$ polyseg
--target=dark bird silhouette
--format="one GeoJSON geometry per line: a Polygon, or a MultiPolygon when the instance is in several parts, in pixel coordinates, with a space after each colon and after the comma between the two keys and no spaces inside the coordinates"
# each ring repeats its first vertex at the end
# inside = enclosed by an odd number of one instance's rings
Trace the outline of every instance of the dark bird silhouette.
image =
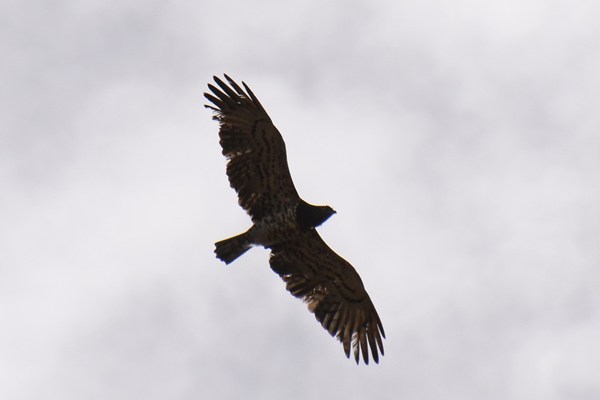
{"type": "Polygon", "coordinates": [[[354,358],[358,364],[361,353],[365,365],[369,362],[369,347],[375,363],[379,362],[379,353],[384,354],[382,339],[385,335],[381,321],[359,275],[351,264],[338,255],[324,242],[315,229],[336,212],[331,207],[312,205],[301,199],[295,188],[288,168],[285,144],[282,137],[258,99],[246,84],[242,82],[243,89],[225,74],[228,84],[214,76],[215,85],[208,84],[211,93],[203,93],[212,104],[204,106],[215,111],[214,119],[220,123],[219,136],[223,155],[228,159],[226,171],[231,186],[238,194],[239,204],[249,215],[253,223],[252,227],[244,233],[216,243],[215,254],[228,265],[253,246],[259,245],[271,250],[269,265],[286,282],[286,289],[294,296],[303,299],[324,328],[341,342],[348,358],[352,346],[354,358]]]}

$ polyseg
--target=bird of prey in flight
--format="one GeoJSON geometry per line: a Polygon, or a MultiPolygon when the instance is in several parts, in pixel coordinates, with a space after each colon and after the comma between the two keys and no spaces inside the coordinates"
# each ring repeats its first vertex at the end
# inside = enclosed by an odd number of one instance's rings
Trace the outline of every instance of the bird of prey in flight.
{"type": "Polygon", "coordinates": [[[386,337],[381,321],[359,275],[351,264],[334,252],[323,240],[315,229],[336,212],[331,207],[312,205],[303,200],[297,192],[289,171],[284,140],[258,99],[246,84],[242,82],[243,88],[225,74],[226,83],[215,75],[216,86],[208,83],[210,93],[203,94],[212,105],[205,106],[215,112],[213,119],[219,122],[219,136],[223,154],[227,159],[226,172],[231,186],[237,193],[240,205],[250,216],[253,224],[246,232],[216,243],[215,255],[228,265],[253,246],[259,245],[271,250],[269,265],[286,283],[286,288],[292,295],[306,301],[309,309],[325,329],[342,343],[346,356],[350,357],[351,347],[357,365],[361,356],[366,365],[369,361],[369,349],[376,364],[384,353],[382,338],[386,337]]]}

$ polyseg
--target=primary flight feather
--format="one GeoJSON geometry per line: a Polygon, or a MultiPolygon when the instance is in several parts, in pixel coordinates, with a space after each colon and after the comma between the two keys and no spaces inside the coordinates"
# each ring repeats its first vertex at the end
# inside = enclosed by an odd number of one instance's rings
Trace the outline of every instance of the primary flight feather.
{"type": "Polygon", "coordinates": [[[225,74],[226,83],[217,77],[213,77],[216,85],[208,84],[211,93],[203,94],[213,105],[205,105],[216,113],[213,118],[220,124],[219,135],[223,154],[228,160],[226,170],[231,187],[237,192],[240,206],[249,214],[253,223],[252,227],[244,233],[216,243],[215,254],[228,265],[256,244],[271,250],[270,267],[286,282],[286,289],[293,295],[304,300],[323,327],[343,344],[345,355],[349,357],[352,348],[354,359],[358,363],[361,355],[365,364],[369,363],[369,348],[374,362],[379,362],[379,353],[384,354],[382,339],[385,335],[381,321],[363,285],[361,278],[351,264],[338,255],[324,242],[315,229],[336,212],[331,207],[311,205],[300,198],[295,188],[288,168],[285,144],[281,135],[257,98],[244,82],[241,87],[225,74]]]}

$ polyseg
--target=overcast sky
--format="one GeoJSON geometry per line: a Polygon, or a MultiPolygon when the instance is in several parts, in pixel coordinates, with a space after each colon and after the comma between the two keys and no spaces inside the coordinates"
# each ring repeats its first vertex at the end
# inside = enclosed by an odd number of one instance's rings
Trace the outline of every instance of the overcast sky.
{"type": "Polygon", "coordinates": [[[600,5],[594,1],[316,1],[94,1],[3,1],[0,6],[0,317],[0,397],[4,399],[302,399],[306,398],[461,399],[600,399],[600,177],[600,5]],[[213,75],[225,73],[250,85],[286,139],[290,168],[301,196],[311,203],[331,205],[339,212],[318,229],[324,239],[359,271],[384,323],[386,353],[379,365],[356,366],[299,301],[288,294],[268,265],[268,252],[257,247],[227,267],[213,256],[213,242],[243,232],[250,224],[227,181],[215,124],[201,97],[213,75]]]}

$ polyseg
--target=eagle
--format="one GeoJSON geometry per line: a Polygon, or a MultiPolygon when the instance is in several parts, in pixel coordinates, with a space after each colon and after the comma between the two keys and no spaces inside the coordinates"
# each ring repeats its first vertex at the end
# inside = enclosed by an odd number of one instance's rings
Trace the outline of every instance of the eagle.
{"type": "Polygon", "coordinates": [[[269,262],[271,269],[281,277],[292,295],[303,300],[325,330],[340,341],[348,359],[352,348],[355,361],[359,364],[360,354],[365,364],[369,364],[369,347],[374,361],[379,363],[379,353],[384,354],[383,341],[385,335],[382,323],[359,275],[350,263],[334,252],[317,233],[316,228],[336,213],[330,206],[320,206],[309,204],[300,197],[295,187],[289,171],[284,140],[258,99],[246,84],[242,81],[243,88],[225,74],[226,83],[218,77],[212,77],[217,86],[208,83],[209,92],[203,94],[212,105],[204,105],[214,112],[213,119],[219,122],[219,136],[223,154],[227,159],[226,171],[230,185],[237,193],[240,206],[248,213],[253,224],[246,232],[215,243],[215,255],[228,265],[254,246],[262,246],[270,250],[269,262]]]}

